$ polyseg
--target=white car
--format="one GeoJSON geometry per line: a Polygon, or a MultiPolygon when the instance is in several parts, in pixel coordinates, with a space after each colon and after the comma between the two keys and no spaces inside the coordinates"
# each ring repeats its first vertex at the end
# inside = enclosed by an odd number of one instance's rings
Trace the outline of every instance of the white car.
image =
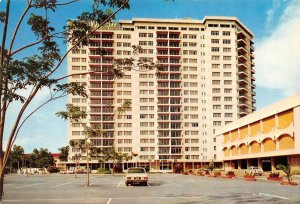
{"type": "Polygon", "coordinates": [[[143,168],[138,167],[136,168],[128,168],[126,174],[125,183],[127,187],[130,184],[144,184],[142,185],[147,186],[148,182],[148,176],[145,169],[143,168]]]}
{"type": "Polygon", "coordinates": [[[256,175],[262,176],[263,175],[263,171],[261,167],[251,166],[248,168],[248,170],[251,174],[256,175]]]}

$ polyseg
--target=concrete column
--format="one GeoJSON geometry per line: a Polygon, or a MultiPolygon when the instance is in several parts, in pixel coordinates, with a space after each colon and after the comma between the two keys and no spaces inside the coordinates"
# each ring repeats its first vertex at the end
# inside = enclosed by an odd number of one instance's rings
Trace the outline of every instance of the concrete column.
{"type": "Polygon", "coordinates": [[[272,172],[276,171],[275,162],[275,158],[273,157],[271,157],[271,170],[272,172]]]}

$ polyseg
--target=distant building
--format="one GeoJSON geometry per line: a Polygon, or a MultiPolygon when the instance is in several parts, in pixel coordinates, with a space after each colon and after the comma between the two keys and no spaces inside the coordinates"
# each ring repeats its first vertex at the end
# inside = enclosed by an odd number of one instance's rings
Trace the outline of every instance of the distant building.
{"type": "MultiPolygon", "coordinates": [[[[91,46],[72,51],[68,56],[68,74],[84,73],[89,71],[98,72],[87,75],[75,75],[68,78],[69,82],[75,82],[87,84],[88,99],[76,96],[69,96],[68,103],[79,106],[88,113],[86,123],[91,126],[101,126],[105,132],[101,137],[89,139],[96,147],[107,148],[114,144],[117,151],[130,154],[133,152],[139,155],[126,162],[125,168],[137,164],[147,167],[150,163],[152,169],[172,169],[175,163],[181,163],[187,168],[197,168],[204,162],[208,162],[216,158],[216,143],[213,139],[216,128],[236,120],[251,113],[255,110],[254,58],[253,33],[235,17],[206,17],[202,20],[188,19],[153,19],[135,18],[131,20],[123,20],[118,23],[109,24],[90,36],[91,46]],[[123,79],[113,79],[107,72],[113,67],[114,59],[119,58],[129,58],[133,56],[132,45],[140,45],[142,49],[138,56],[140,60],[146,58],[162,65],[162,73],[157,77],[154,71],[125,71],[123,79]],[[123,115],[115,115],[116,108],[125,101],[132,102],[132,108],[123,115]],[[98,47],[106,50],[105,55],[99,55],[98,47]]],[[[83,127],[79,124],[69,124],[68,131],[69,140],[84,139],[83,127]]],[[[97,169],[100,165],[96,158],[92,158],[91,163],[92,169],[97,169]]],[[[70,147],[70,154],[71,158],[81,150],[70,147]]],[[[83,157],[81,163],[87,158],[83,157]]]]}
{"type": "Polygon", "coordinates": [[[289,164],[294,170],[296,169],[300,170],[300,94],[289,97],[267,107],[246,116],[240,119],[222,127],[216,131],[217,137],[217,161],[224,161],[225,169],[246,169],[250,166],[260,166],[265,171],[274,171],[277,164],[289,164]]]}

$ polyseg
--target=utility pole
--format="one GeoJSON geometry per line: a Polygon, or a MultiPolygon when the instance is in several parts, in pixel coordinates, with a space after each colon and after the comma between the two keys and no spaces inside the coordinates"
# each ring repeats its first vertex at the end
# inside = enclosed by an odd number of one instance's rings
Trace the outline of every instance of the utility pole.
{"type": "Polygon", "coordinates": [[[87,141],[88,140],[87,136],[85,136],[85,140],[86,152],[87,166],[87,186],[89,186],[89,151],[88,148],[89,150],[87,141]]]}

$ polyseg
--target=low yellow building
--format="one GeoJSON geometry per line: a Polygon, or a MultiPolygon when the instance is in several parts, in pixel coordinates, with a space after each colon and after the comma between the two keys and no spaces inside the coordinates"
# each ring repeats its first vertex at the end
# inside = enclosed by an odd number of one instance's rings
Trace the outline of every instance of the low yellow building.
{"type": "Polygon", "coordinates": [[[277,164],[289,164],[294,169],[300,169],[300,93],[280,101],[267,107],[257,111],[229,124],[222,127],[216,131],[217,151],[217,161],[223,161],[225,170],[234,169],[246,169],[252,166],[260,166],[265,171],[274,171],[277,164]]]}

